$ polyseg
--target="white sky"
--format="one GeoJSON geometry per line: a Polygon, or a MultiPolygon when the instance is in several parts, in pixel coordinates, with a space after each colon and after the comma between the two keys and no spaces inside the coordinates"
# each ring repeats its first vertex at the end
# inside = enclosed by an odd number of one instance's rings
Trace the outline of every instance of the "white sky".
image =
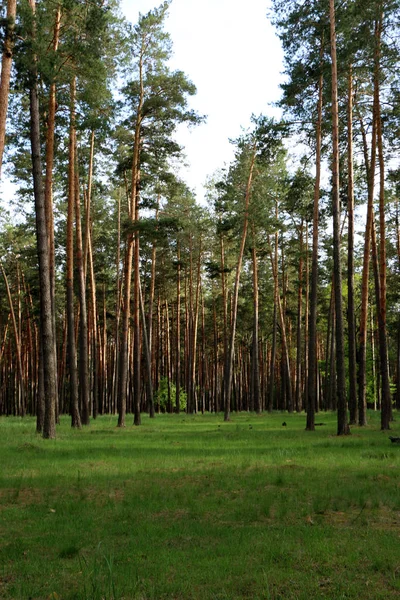
{"type": "MultiPolygon", "coordinates": [[[[188,167],[182,171],[181,175],[191,188],[195,189],[199,201],[203,200],[204,191],[202,187],[209,175],[233,159],[233,149],[228,140],[239,136],[242,127],[249,127],[251,113],[279,116],[279,111],[268,104],[279,100],[283,55],[280,44],[266,16],[270,4],[268,0],[173,0],[165,28],[170,33],[173,44],[174,55],[171,66],[184,71],[197,87],[197,94],[191,101],[191,107],[207,117],[207,122],[190,130],[182,127],[179,132],[178,142],[185,146],[188,167]]],[[[129,20],[136,24],[139,12],[143,14],[161,4],[161,0],[122,0],[122,9],[129,20]]]]}

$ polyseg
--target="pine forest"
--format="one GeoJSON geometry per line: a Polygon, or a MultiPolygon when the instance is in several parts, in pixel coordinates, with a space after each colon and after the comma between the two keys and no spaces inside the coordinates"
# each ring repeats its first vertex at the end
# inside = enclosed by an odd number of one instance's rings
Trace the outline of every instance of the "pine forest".
{"type": "MultiPolygon", "coordinates": [[[[264,16],[284,52],[279,100],[259,115],[256,108],[237,137],[232,123],[231,156],[206,177],[203,198],[182,173],[189,160],[180,133],[197,131],[207,124],[207,112],[193,108],[197,82],[179,67],[168,25],[175,0],[166,0],[131,22],[123,13],[128,3],[117,0],[4,0],[0,7],[1,74],[0,93],[0,599],[90,600],[391,599],[400,593],[399,415],[400,405],[400,0],[265,0],[264,16]]],[[[238,66],[236,86],[246,88],[246,73],[238,66]]],[[[206,156],[213,144],[212,129],[201,152],[206,156]]],[[[229,31],[229,3],[222,28],[229,31]]],[[[274,61],[274,56],[262,56],[260,64],[274,61]]]]}
{"type": "Polygon", "coordinates": [[[200,126],[205,117],[188,108],[196,87],[183,72],[168,68],[173,45],[165,27],[168,1],[144,15],[132,27],[122,18],[117,2],[92,1],[34,2],[9,0],[3,11],[0,122],[2,169],[19,187],[11,214],[3,208],[1,228],[0,411],[3,415],[37,415],[37,431],[54,438],[59,414],[70,414],[73,427],[82,427],[99,414],[116,413],[121,428],[131,412],[138,426],[144,413],[223,411],[227,421],[232,411],[307,411],[306,429],[313,430],[316,411],[337,410],[339,435],[349,433],[349,424],[366,425],[366,407],[381,409],[381,429],[390,429],[393,407],[399,407],[400,328],[399,305],[400,244],[397,149],[399,79],[396,28],[400,14],[397,2],[361,1],[342,2],[337,8],[325,0],[309,2],[275,0],[270,15],[284,48],[286,78],[281,95],[282,120],[253,115],[251,128],[235,141],[235,160],[209,176],[206,201],[199,203],[175,168],[184,155],[174,136],[177,126],[200,126]]]}

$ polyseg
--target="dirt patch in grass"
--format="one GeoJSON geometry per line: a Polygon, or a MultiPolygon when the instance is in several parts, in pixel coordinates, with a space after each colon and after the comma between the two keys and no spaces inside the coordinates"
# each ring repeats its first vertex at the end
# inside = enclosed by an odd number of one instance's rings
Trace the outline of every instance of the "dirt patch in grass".
{"type": "Polygon", "coordinates": [[[337,527],[341,527],[356,526],[363,522],[367,526],[376,530],[382,530],[394,532],[400,534],[400,511],[394,511],[388,507],[371,508],[366,506],[362,508],[352,509],[345,512],[328,510],[320,514],[323,518],[324,524],[328,524],[337,527]]]}
{"type": "Polygon", "coordinates": [[[186,518],[189,514],[189,510],[185,509],[178,509],[172,510],[167,509],[153,514],[153,517],[159,519],[164,519],[169,522],[174,521],[178,521],[186,518]]]}
{"type": "Polygon", "coordinates": [[[22,488],[5,488],[0,490],[0,509],[2,504],[3,510],[8,505],[13,504],[17,504],[24,507],[42,503],[43,501],[43,493],[36,488],[26,487],[22,488]]]}

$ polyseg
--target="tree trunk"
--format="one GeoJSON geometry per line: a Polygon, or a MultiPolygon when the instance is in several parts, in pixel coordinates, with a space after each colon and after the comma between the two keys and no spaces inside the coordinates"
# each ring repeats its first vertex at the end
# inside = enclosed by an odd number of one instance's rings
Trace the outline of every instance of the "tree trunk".
{"type": "MultiPolygon", "coordinates": [[[[279,294],[278,283],[278,279],[273,276],[274,290],[273,325],[270,370],[270,381],[268,405],[268,412],[272,412],[274,403],[275,389],[275,373],[276,365],[277,343],[278,315],[278,300],[279,294]]],[[[272,273],[277,272],[278,268],[278,230],[275,233],[275,250],[274,259],[275,269],[272,267],[272,273]]],[[[278,204],[276,200],[275,213],[276,220],[278,218],[278,204]]]]}
{"type": "Polygon", "coordinates": [[[74,300],[74,287],[73,276],[74,272],[73,257],[73,242],[74,214],[75,194],[76,190],[75,181],[75,168],[76,164],[75,153],[75,101],[76,87],[75,78],[73,78],[70,88],[71,107],[70,112],[69,155],[68,190],[67,238],[66,251],[66,285],[67,307],[68,337],[68,361],[70,376],[70,400],[71,422],[72,427],[81,428],[81,422],[79,408],[78,382],[75,331],[74,300]]]}
{"type": "Polygon", "coordinates": [[[323,81],[322,66],[324,45],[324,41],[322,36],[320,50],[320,67],[321,71],[318,86],[318,115],[316,129],[316,172],[314,194],[313,217],[313,237],[311,278],[310,309],[308,320],[308,366],[307,389],[307,398],[306,403],[307,411],[306,430],[311,431],[315,431],[316,382],[316,355],[317,321],[318,285],[318,254],[319,222],[319,206],[321,171],[322,118],[323,98],[323,81]]]}
{"type": "Polygon", "coordinates": [[[146,319],[141,286],[139,288],[140,302],[140,306],[142,325],[146,367],[147,377],[147,400],[148,400],[150,419],[155,417],[152,379],[151,364],[151,350],[149,342],[148,335],[146,327],[146,319]]]}
{"type": "MultiPolygon", "coordinates": [[[[282,353],[283,369],[282,386],[282,390],[286,395],[286,405],[289,410],[293,406],[292,395],[292,390],[290,368],[288,347],[287,342],[285,318],[282,304],[279,292],[278,275],[276,268],[276,262],[274,259],[270,243],[268,241],[269,250],[275,285],[278,290],[277,297],[277,306],[280,318],[281,330],[282,353]]],[[[281,408],[284,409],[283,402],[281,408]]]]}
{"type": "Polygon", "coordinates": [[[230,338],[228,359],[226,363],[226,370],[224,380],[224,390],[225,408],[224,421],[230,421],[230,407],[232,388],[232,378],[235,340],[237,319],[237,310],[239,290],[239,284],[245,245],[247,235],[248,221],[248,214],[251,191],[254,167],[256,155],[256,149],[254,147],[251,159],[248,179],[246,188],[245,203],[245,211],[242,235],[237,264],[234,288],[234,293],[232,301],[232,316],[230,338]]]}
{"type": "Polygon", "coordinates": [[[348,220],[348,305],[347,309],[348,329],[349,378],[349,396],[350,424],[357,424],[358,418],[357,389],[356,336],[355,310],[354,293],[354,184],[353,161],[353,78],[352,67],[350,64],[348,78],[348,122],[347,127],[348,147],[347,151],[348,167],[348,196],[347,200],[348,220]]]}
{"type": "Polygon", "coordinates": [[[176,323],[176,345],[175,352],[176,350],[175,382],[176,390],[175,403],[176,411],[179,415],[180,409],[180,397],[181,375],[181,329],[180,324],[181,302],[181,284],[180,243],[178,240],[177,245],[177,267],[176,296],[177,300],[176,302],[177,306],[176,323]]]}
{"type": "Polygon", "coordinates": [[[86,280],[84,267],[83,248],[81,220],[80,205],[80,192],[76,136],[75,132],[75,150],[74,154],[75,160],[75,193],[74,197],[75,215],[75,232],[76,254],[76,263],[78,274],[79,316],[79,386],[81,413],[81,423],[88,426],[90,421],[89,400],[90,395],[88,357],[89,359],[88,338],[87,307],[86,298],[86,280]]]}
{"type": "Polygon", "coordinates": [[[26,405],[25,404],[25,386],[24,381],[22,361],[21,354],[21,338],[16,319],[15,314],[11,293],[7,276],[1,263],[0,267],[3,277],[5,283],[8,300],[13,327],[15,341],[17,358],[17,369],[20,387],[19,392],[19,396],[22,406],[26,405]]]}
{"type": "Polygon", "coordinates": [[[379,303],[377,302],[379,328],[381,381],[382,388],[381,401],[381,430],[389,430],[392,413],[389,374],[386,313],[386,244],[385,233],[386,229],[385,218],[385,171],[382,128],[382,122],[380,104],[380,67],[381,45],[382,21],[382,14],[380,14],[377,24],[376,34],[377,54],[377,76],[374,83],[378,87],[377,94],[377,141],[380,181],[379,194],[379,296],[379,303]]]}
{"type": "MultiPolygon", "coordinates": [[[[0,87],[0,178],[1,173],[4,149],[5,147],[6,125],[11,70],[14,45],[14,35],[17,1],[15,0],[7,0],[7,21],[4,35],[0,87]]],[[[33,12],[35,8],[33,0],[31,0],[31,5],[33,12]]]]}
{"type": "MultiPolygon", "coordinates": [[[[53,77],[50,86],[48,108],[48,114],[46,132],[46,153],[45,192],[46,221],[49,249],[49,261],[51,288],[52,314],[54,343],[55,345],[54,351],[57,364],[57,342],[56,319],[56,309],[55,290],[56,284],[55,261],[54,219],[53,200],[53,184],[55,124],[56,110],[57,105],[56,100],[56,83],[53,77]]],[[[56,9],[53,36],[52,49],[55,54],[58,50],[61,21],[61,9],[59,4],[56,9]]],[[[58,393],[58,383],[57,379],[58,375],[56,369],[56,390],[58,393]]]]}
{"type": "MultiPolygon", "coordinates": [[[[45,201],[42,178],[41,150],[40,139],[40,115],[37,78],[36,56],[32,56],[30,79],[30,132],[32,167],[34,190],[38,258],[39,266],[39,285],[40,307],[41,340],[43,351],[45,410],[43,433],[43,438],[54,438],[56,433],[55,428],[55,417],[57,393],[56,388],[56,359],[54,349],[55,347],[52,314],[50,266],[49,248],[47,237],[45,201]]],[[[29,0],[32,12],[35,13],[35,0],[29,0]]],[[[35,29],[33,24],[32,41],[35,37],[35,29]]]]}
{"type": "Polygon", "coordinates": [[[255,245],[256,241],[253,233],[253,246],[252,250],[253,272],[253,326],[252,349],[252,373],[251,377],[252,385],[252,407],[256,412],[257,414],[261,414],[260,389],[259,364],[259,302],[258,279],[258,268],[257,253],[255,245]]]}
{"type": "MultiPolygon", "coordinates": [[[[134,352],[134,425],[140,425],[140,313],[139,291],[140,279],[139,269],[140,265],[139,234],[137,230],[134,235],[131,231],[127,236],[124,275],[124,299],[122,313],[122,320],[119,387],[119,413],[118,426],[124,428],[127,402],[127,391],[129,360],[129,333],[132,267],[134,265],[134,308],[133,312],[134,338],[133,342],[134,352]]],[[[139,62],[139,83],[140,91],[135,123],[134,144],[131,179],[131,194],[129,206],[129,216],[132,225],[138,221],[139,215],[140,154],[142,113],[144,99],[143,78],[143,55],[139,62]]]]}
{"type": "Polygon", "coordinates": [[[360,124],[362,133],[364,160],[367,178],[368,188],[368,197],[367,216],[364,246],[362,278],[362,284],[361,307],[359,337],[359,351],[358,400],[359,426],[367,426],[366,399],[366,382],[367,378],[366,367],[367,334],[368,326],[368,306],[369,284],[369,268],[371,248],[371,236],[373,217],[373,204],[375,181],[376,149],[376,94],[374,94],[373,116],[373,120],[371,148],[371,160],[368,159],[368,151],[367,138],[362,119],[360,117],[360,124]]]}
{"type": "Polygon", "coordinates": [[[302,218],[300,230],[300,255],[299,260],[298,283],[298,299],[297,322],[296,349],[296,378],[295,401],[295,406],[296,412],[302,412],[302,400],[301,396],[302,386],[302,314],[303,297],[302,299],[303,291],[303,254],[304,250],[303,245],[303,220],[302,218]]]}
{"type": "Polygon", "coordinates": [[[333,145],[332,168],[332,178],[333,182],[332,193],[333,215],[333,248],[335,299],[336,323],[336,355],[337,389],[338,435],[348,435],[350,431],[347,420],[347,406],[345,380],[344,349],[343,309],[342,288],[342,279],[340,259],[340,223],[339,170],[339,135],[337,71],[336,36],[335,13],[335,0],[330,0],[330,21],[331,43],[332,77],[332,135],[333,145]]]}

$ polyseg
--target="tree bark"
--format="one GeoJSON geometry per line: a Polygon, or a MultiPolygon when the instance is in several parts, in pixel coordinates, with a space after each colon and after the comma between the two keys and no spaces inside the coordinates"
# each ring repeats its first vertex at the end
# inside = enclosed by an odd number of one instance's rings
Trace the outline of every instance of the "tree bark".
{"type": "MultiPolygon", "coordinates": [[[[140,414],[140,302],[139,297],[140,275],[140,260],[139,233],[137,229],[134,233],[130,232],[127,237],[124,276],[124,300],[122,314],[121,348],[119,392],[119,414],[118,427],[124,427],[126,410],[128,371],[129,364],[128,347],[130,312],[132,265],[134,269],[134,295],[133,322],[134,332],[133,336],[134,360],[133,388],[134,392],[134,424],[139,426],[141,421],[140,414]]],[[[134,146],[131,177],[131,193],[129,211],[129,215],[132,225],[138,222],[139,216],[140,155],[142,114],[144,99],[143,74],[143,47],[139,63],[139,84],[140,90],[136,116],[134,136],[134,146]]]]}
{"type": "Polygon", "coordinates": [[[300,230],[300,251],[298,277],[298,296],[297,319],[296,350],[296,377],[295,400],[295,406],[296,412],[301,412],[302,408],[302,400],[301,396],[302,388],[302,317],[303,295],[303,254],[304,250],[303,235],[304,224],[302,218],[300,230]]]}
{"type": "Polygon", "coordinates": [[[76,164],[75,153],[75,106],[76,84],[74,77],[70,86],[70,99],[71,103],[70,112],[69,155],[68,184],[68,211],[67,216],[66,273],[67,318],[68,326],[68,360],[70,379],[70,398],[71,426],[77,428],[81,428],[81,423],[79,407],[76,344],[75,337],[74,294],[74,284],[73,279],[74,271],[73,246],[74,210],[76,186],[75,185],[75,168],[76,164]]]}
{"type": "Polygon", "coordinates": [[[81,423],[84,425],[89,425],[90,419],[90,412],[89,407],[90,401],[89,372],[88,361],[89,357],[88,338],[87,308],[86,295],[86,281],[84,265],[80,202],[80,193],[76,133],[74,137],[75,147],[74,155],[75,159],[75,192],[74,196],[75,212],[75,232],[76,254],[76,263],[78,274],[79,316],[79,386],[81,413],[81,423]]]}
{"type": "Polygon", "coordinates": [[[337,64],[336,41],[335,8],[335,0],[330,0],[330,21],[331,43],[332,77],[332,135],[333,145],[332,168],[332,178],[333,182],[332,193],[333,215],[333,249],[336,323],[336,355],[337,389],[338,435],[346,435],[350,433],[347,418],[347,405],[345,381],[344,348],[343,310],[342,289],[342,277],[340,259],[340,212],[339,181],[339,134],[338,101],[337,64]]]}
{"type": "Polygon", "coordinates": [[[347,151],[348,167],[348,196],[347,200],[348,220],[348,274],[347,278],[348,286],[348,305],[347,309],[348,329],[349,378],[349,396],[350,424],[357,424],[358,418],[357,389],[356,336],[355,310],[354,293],[354,180],[353,157],[353,78],[352,65],[350,65],[348,76],[348,122],[347,127],[348,147],[347,151]]]}
{"type": "Polygon", "coordinates": [[[315,431],[316,383],[316,349],[317,327],[318,280],[318,259],[319,217],[319,206],[321,171],[322,120],[323,96],[323,76],[322,71],[323,49],[324,44],[322,36],[320,50],[320,67],[321,71],[318,84],[318,102],[317,109],[318,113],[316,129],[316,172],[314,193],[313,216],[313,235],[312,258],[311,277],[310,310],[308,320],[308,366],[307,389],[307,398],[306,405],[307,409],[306,430],[311,431],[315,431]]]}
{"type": "Polygon", "coordinates": [[[379,193],[379,287],[379,304],[377,301],[378,312],[381,379],[382,390],[381,397],[381,430],[389,430],[392,413],[391,398],[389,376],[386,306],[386,261],[386,242],[385,233],[386,229],[385,218],[385,170],[383,144],[382,123],[380,104],[380,68],[382,21],[382,12],[378,17],[376,34],[377,54],[377,75],[374,85],[378,87],[377,94],[377,142],[380,180],[379,193]]]}
{"type": "Polygon", "coordinates": [[[176,293],[177,302],[176,303],[177,307],[176,322],[176,345],[175,349],[176,353],[175,376],[175,385],[176,389],[175,404],[176,411],[179,415],[180,409],[180,397],[181,375],[181,329],[180,325],[181,311],[181,266],[180,243],[178,239],[177,246],[177,270],[176,293]]]}
{"type": "MultiPolygon", "coordinates": [[[[17,4],[17,0],[7,0],[7,21],[5,31],[3,46],[2,62],[0,84],[0,178],[1,175],[3,156],[5,146],[6,126],[11,70],[14,45],[14,35],[16,12],[17,4]]],[[[32,11],[34,5],[31,0],[32,11]]]]}
{"type": "MultiPolygon", "coordinates": [[[[49,248],[49,254],[51,290],[52,309],[53,331],[55,348],[54,350],[57,363],[57,334],[56,325],[55,274],[55,251],[54,228],[53,191],[53,179],[55,140],[56,96],[56,82],[54,77],[50,85],[48,108],[48,114],[46,132],[46,154],[45,191],[46,222],[49,248]]],[[[53,40],[52,49],[55,54],[58,50],[61,22],[61,9],[59,4],[56,9],[53,36],[53,40]]],[[[58,393],[58,382],[56,378],[56,389],[58,393]]],[[[57,370],[56,371],[56,377],[58,377],[57,370]]]]}
{"type": "Polygon", "coordinates": [[[226,370],[224,380],[224,394],[225,404],[224,421],[230,421],[230,407],[232,388],[232,379],[235,341],[237,318],[237,310],[239,290],[239,284],[245,245],[247,235],[248,221],[248,214],[251,191],[256,153],[255,146],[251,159],[245,197],[245,210],[242,235],[237,264],[234,288],[234,292],[232,302],[232,316],[230,338],[228,359],[226,363],[226,370]]]}
{"type": "Polygon", "coordinates": [[[253,261],[253,326],[252,349],[252,371],[251,375],[252,389],[252,407],[256,412],[257,414],[261,414],[260,389],[259,364],[259,301],[258,278],[258,266],[257,251],[255,245],[256,241],[253,233],[252,263],[253,261]]]}
{"type": "Polygon", "coordinates": [[[20,386],[19,395],[22,407],[26,406],[25,405],[25,386],[24,381],[22,361],[21,354],[21,338],[16,319],[15,314],[11,293],[7,277],[4,269],[2,264],[0,264],[0,268],[2,273],[5,284],[13,327],[16,348],[17,360],[17,367],[19,383],[20,386]]]}
{"type": "MultiPolygon", "coordinates": [[[[30,132],[32,167],[34,190],[37,244],[39,268],[40,317],[41,331],[41,341],[43,349],[43,354],[45,410],[43,433],[44,438],[55,438],[56,433],[55,428],[56,400],[57,396],[56,385],[56,359],[54,349],[55,347],[52,314],[50,264],[49,249],[47,237],[45,200],[42,177],[40,133],[40,114],[38,92],[36,56],[32,56],[29,91],[30,99],[30,132]]],[[[28,0],[34,16],[36,7],[35,0],[28,0]]],[[[35,37],[35,24],[31,35],[33,40],[35,37]]]]}

